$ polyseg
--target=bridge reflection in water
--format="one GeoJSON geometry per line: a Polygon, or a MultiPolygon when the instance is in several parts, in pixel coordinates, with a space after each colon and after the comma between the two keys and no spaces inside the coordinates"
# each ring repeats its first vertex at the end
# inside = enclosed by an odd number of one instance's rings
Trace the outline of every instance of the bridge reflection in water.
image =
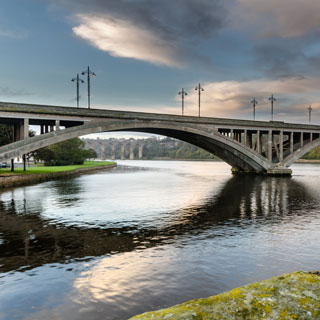
{"type": "MultiPolygon", "coordinates": [[[[304,217],[310,213],[308,206],[312,207],[314,197],[305,187],[294,179],[286,178],[234,176],[228,180],[218,194],[214,194],[205,203],[195,206],[191,206],[169,213],[171,217],[169,223],[160,227],[139,227],[132,225],[117,227],[88,227],[67,226],[62,223],[58,224],[42,217],[42,202],[47,200],[40,198],[32,211],[27,209],[26,199],[16,202],[13,195],[11,202],[0,200],[0,272],[21,271],[52,263],[65,263],[77,259],[89,259],[96,257],[158,246],[172,242],[182,237],[202,234],[207,230],[211,230],[210,237],[230,235],[240,229],[249,229],[254,225],[280,224],[292,219],[297,219],[300,214],[304,217]],[[230,230],[224,234],[218,230],[226,225],[230,230]],[[292,202],[296,204],[293,212],[292,207],[292,202]]],[[[55,185],[55,192],[70,196],[60,205],[71,206],[82,200],[80,196],[81,186],[76,180],[59,181],[55,185]]]]}

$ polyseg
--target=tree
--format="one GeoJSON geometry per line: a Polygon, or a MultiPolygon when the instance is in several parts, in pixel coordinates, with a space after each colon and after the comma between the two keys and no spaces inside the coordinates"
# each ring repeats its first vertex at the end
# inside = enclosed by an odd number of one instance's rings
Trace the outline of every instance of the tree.
{"type": "Polygon", "coordinates": [[[84,149],[84,142],[78,138],[75,138],[62,142],[37,150],[34,154],[35,159],[44,161],[44,164],[50,166],[57,166],[79,164],[83,164],[84,161],[89,158],[96,158],[96,154],[94,150],[88,150],[84,149]]]}
{"type": "Polygon", "coordinates": [[[320,159],[320,147],[317,147],[313,149],[303,156],[303,159],[307,159],[316,160],[320,159]]]}
{"type": "Polygon", "coordinates": [[[0,146],[2,146],[10,143],[13,142],[13,125],[5,124],[0,124],[0,146]]]}

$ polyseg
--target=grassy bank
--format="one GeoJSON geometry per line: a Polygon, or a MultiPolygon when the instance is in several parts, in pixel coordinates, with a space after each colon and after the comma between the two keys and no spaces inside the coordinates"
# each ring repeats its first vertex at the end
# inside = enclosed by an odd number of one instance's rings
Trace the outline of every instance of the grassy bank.
{"type": "Polygon", "coordinates": [[[115,167],[117,163],[105,161],[88,161],[81,165],[59,166],[43,166],[27,167],[27,171],[23,171],[23,168],[16,168],[14,172],[10,172],[10,168],[4,168],[0,169],[0,188],[6,188],[19,186],[37,183],[57,179],[70,177],[77,174],[93,172],[99,170],[103,170],[115,167]]]}
{"type": "Polygon", "coordinates": [[[12,169],[8,168],[1,168],[0,171],[0,175],[20,175],[37,174],[41,174],[59,172],[64,172],[76,170],[82,168],[94,168],[104,166],[108,166],[114,164],[114,162],[104,161],[87,161],[82,165],[78,165],[58,166],[46,166],[40,165],[29,167],[26,168],[26,171],[23,171],[23,168],[15,168],[14,172],[9,171],[12,169]]]}

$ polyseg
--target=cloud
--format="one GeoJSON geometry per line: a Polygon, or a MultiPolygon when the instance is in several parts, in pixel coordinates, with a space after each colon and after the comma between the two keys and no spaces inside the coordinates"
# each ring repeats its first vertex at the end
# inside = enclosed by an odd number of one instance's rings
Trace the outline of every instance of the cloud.
{"type": "Polygon", "coordinates": [[[255,33],[257,33],[263,37],[267,37],[278,36],[286,38],[295,37],[301,37],[309,32],[318,31],[320,30],[320,21],[319,17],[320,5],[320,0],[267,0],[236,0],[237,6],[234,12],[233,20],[237,21],[238,26],[251,26],[255,33]]]}
{"type": "Polygon", "coordinates": [[[310,64],[307,58],[299,47],[286,42],[287,43],[270,43],[258,45],[254,48],[253,53],[255,61],[255,65],[256,69],[260,70],[265,73],[269,77],[273,78],[286,77],[291,77],[300,75],[306,72],[308,64],[310,64]]]}
{"type": "Polygon", "coordinates": [[[93,0],[89,2],[84,0],[57,0],[54,5],[62,5],[70,10],[78,25],[73,28],[74,33],[99,49],[108,52],[113,56],[131,58],[146,61],[154,64],[175,67],[180,67],[184,65],[190,60],[199,60],[207,64],[208,58],[201,56],[194,47],[203,40],[212,36],[225,25],[227,17],[227,11],[225,7],[231,0],[224,1],[218,0],[161,0],[138,0],[134,1],[128,0],[93,0]]]}
{"type": "MultiPolygon", "coordinates": [[[[320,94],[318,89],[320,86],[320,79],[313,77],[288,77],[290,78],[272,80],[263,78],[247,81],[232,81],[200,82],[204,90],[201,94],[201,116],[241,119],[252,119],[252,106],[251,102],[255,96],[258,101],[256,116],[258,120],[270,120],[270,102],[268,99],[273,93],[276,99],[274,111],[275,119],[288,122],[307,122],[307,108],[311,103],[313,110],[313,118],[320,120],[320,94]]],[[[92,107],[100,109],[121,110],[140,112],[149,112],[181,115],[181,96],[175,96],[176,102],[171,105],[165,105],[165,104],[140,106],[136,105],[112,105],[96,104],[92,107]]],[[[185,98],[185,115],[190,116],[198,116],[198,91],[195,91],[195,85],[185,87],[188,94],[185,98]]]]}
{"type": "MultiPolygon", "coordinates": [[[[317,91],[320,85],[320,79],[309,77],[293,77],[284,79],[276,80],[260,79],[248,81],[234,81],[212,82],[203,83],[202,85],[205,91],[201,94],[201,116],[233,118],[238,118],[251,119],[252,109],[251,102],[254,96],[258,101],[258,118],[262,119],[269,120],[270,106],[269,98],[273,93],[277,100],[275,108],[275,113],[281,117],[281,120],[289,121],[301,116],[304,117],[305,109],[307,105],[312,104],[315,111],[320,106],[320,96],[317,91]]],[[[192,86],[188,91],[188,95],[185,101],[186,107],[186,114],[191,115],[197,115],[198,109],[198,93],[192,86]]]]}
{"type": "Polygon", "coordinates": [[[153,33],[146,29],[140,28],[125,20],[106,18],[101,18],[93,16],[79,15],[78,18],[82,23],[78,26],[73,28],[73,32],[78,36],[88,41],[94,46],[99,49],[107,52],[112,56],[116,57],[131,58],[150,62],[159,65],[164,65],[172,67],[183,67],[183,54],[180,48],[166,39],[156,38],[153,33]]]}

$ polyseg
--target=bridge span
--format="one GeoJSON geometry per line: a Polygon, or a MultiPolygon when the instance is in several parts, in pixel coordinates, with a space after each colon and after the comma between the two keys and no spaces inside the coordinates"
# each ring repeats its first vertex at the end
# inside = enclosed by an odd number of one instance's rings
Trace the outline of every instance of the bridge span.
{"type": "Polygon", "coordinates": [[[7,145],[0,147],[0,161],[10,160],[46,146],[73,138],[93,133],[124,131],[144,132],[162,135],[182,140],[207,150],[232,166],[232,172],[237,173],[251,173],[277,175],[291,175],[290,165],[316,146],[320,146],[320,126],[289,123],[277,121],[259,121],[187,116],[136,112],[92,109],[0,102],[0,123],[12,124],[14,128],[14,141],[7,145]],[[30,138],[28,132],[30,125],[39,125],[41,134],[30,138]]]}

